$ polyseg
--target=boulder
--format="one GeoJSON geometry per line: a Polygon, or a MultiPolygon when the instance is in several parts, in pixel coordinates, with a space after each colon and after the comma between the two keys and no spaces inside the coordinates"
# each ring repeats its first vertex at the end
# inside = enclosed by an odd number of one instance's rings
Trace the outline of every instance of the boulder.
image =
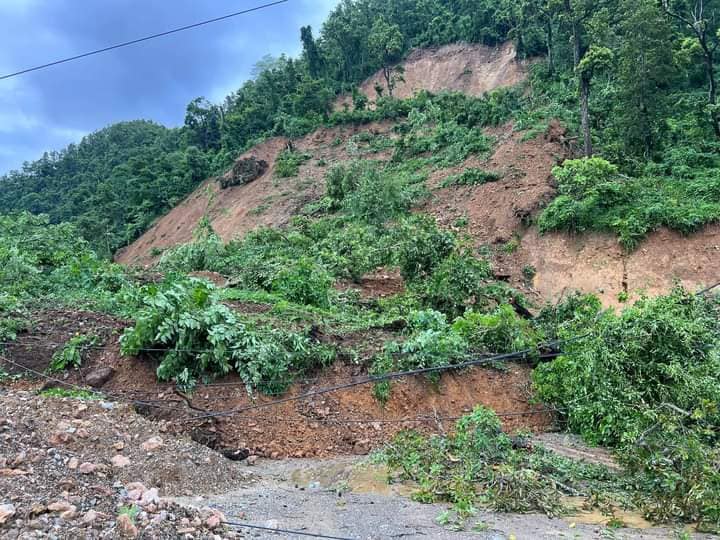
{"type": "Polygon", "coordinates": [[[85,382],[89,385],[95,388],[100,388],[105,384],[111,379],[115,372],[112,368],[106,366],[104,367],[100,367],[93,370],[85,376],[85,382]]]}
{"type": "Polygon", "coordinates": [[[264,174],[268,169],[268,163],[252,156],[250,157],[237,160],[231,170],[220,178],[219,180],[222,190],[233,186],[246,184],[255,180],[264,174]]]}

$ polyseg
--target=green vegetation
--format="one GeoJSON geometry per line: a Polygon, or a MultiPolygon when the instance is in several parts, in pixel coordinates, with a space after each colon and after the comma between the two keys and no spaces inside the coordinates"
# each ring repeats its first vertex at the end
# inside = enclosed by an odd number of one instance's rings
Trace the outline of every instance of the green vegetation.
{"type": "MultiPolygon", "coordinates": [[[[655,521],[696,522],[702,530],[720,531],[720,411],[720,350],[717,299],[695,296],[679,288],[664,297],[644,298],[619,313],[602,310],[596,296],[572,295],[532,316],[528,300],[493,274],[490,248],[477,252],[471,240],[439,226],[434,218],[412,210],[429,195],[426,183],[431,173],[457,167],[442,185],[478,185],[501,178],[480,168],[461,168],[469,158],[486,158],[495,143],[485,128],[512,122],[525,141],[549,132],[582,159],[569,159],[553,170],[559,193],[536,219],[540,231],[610,231],[628,251],[661,225],[688,234],[720,219],[720,118],[715,79],[720,1],[672,0],[488,0],[448,2],[443,0],[345,0],[334,9],[316,40],[310,27],[301,29],[302,57],[263,60],[253,78],[217,106],[199,97],[188,105],[184,127],[171,130],[145,121],[114,125],[0,178],[0,341],[13,340],[26,328],[34,310],[63,305],[105,311],[134,321],[121,338],[122,353],[158,361],[158,378],[191,389],[199,382],[235,372],[252,392],[283,393],[294,379],[347,357],[375,374],[456,364],[489,353],[520,352],[535,368],[533,378],[537,399],[556,407],[569,428],[593,443],[612,447],[625,468],[623,482],[603,469],[578,465],[548,453],[514,448],[493,413],[480,408],[460,420],[453,435],[429,438],[407,432],[385,451],[386,461],[420,485],[419,499],[449,501],[464,516],[480,505],[496,510],[562,512],[561,492],[582,492],[597,504],[608,500],[637,507],[655,521]],[[284,228],[260,228],[225,244],[213,230],[208,216],[201,220],[193,242],[157,253],[160,283],[140,285],[133,272],[109,263],[111,253],[133,240],[209,175],[224,172],[241,151],[270,136],[300,137],[321,126],[362,125],[391,121],[394,131],[380,136],[367,129],[331,146],[345,146],[353,161],[326,168],[326,196],[310,203],[284,228]],[[543,54],[546,60],[533,63],[527,84],[477,97],[423,92],[402,101],[392,96],[403,75],[396,63],[413,47],[464,41],[496,45],[512,38],[521,57],[543,54]],[[368,272],[398,269],[404,281],[402,292],[384,298],[367,298],[347,289],[347,281],[359,283],[368,272]],[[358,92],[357,83],[380,68],[385,80],[370,100],[358,92]],[[381,328],[383,343],[341,349],[345,336],[362,337],[381,328]],[[186,274],[210,270],[227,276],[230,286],[222,290],[186,274]],[[332,101],[345,91],[353,104],[333,112],[332,101]]],[[[94,337],[78,334],[55,355],[50,368],[60,370],[79,366],[94,337]]],[[[312,156],[294,150],[291,142],[274,164],[277,178],[293,178],[312,156]]],[[[379,400],[392,399],[392,387],[385,381],[374,388],[379,400]]],[[[509,254],[520,249],[519,236],[498,247],[509,254]]],[[[531,282],[536,270],[526,265],[522,277],[531,282]]]]}
{"type": "Polygon", "coordinates": [[[688,234],[711,222],[720,221],[720,169],[697,170],[665,179],[654,177],[630,178],[620,175],[617,167],[600,158],[592,158],[587,160],[567,160],[562,167],[554,168],[554,175],[558,181],[559,195],[541,214],[538,224],[541,231],[560,230],[579,232],[590,230],[608,230],[617,234],[623,246],[629,249],[635,248],[648,233],[663,226],[688,234]]]}
{"type": "Polygon", "coordinates": [[[318,346],[313,346],[307,337],[297,333],[257,326],[250,321],[245,321],[220,301],[213,286],[204,281],[191,279],[160,286],[145,286],[137,292],[142,305],[135,314],[136,324],[121,336],[121,349],[124,354],[136,356],[144,349],[157,352],[162,360],[157,370],[158,380],[173,380],[181,387],[192,388],[199,378],[237,372],[250,389],[258,387],[267,392],[283,391],[292,381],[289,373],[326,365],[334,359],[334,350],[318,346]]]}
{"type": "Polygon", "coordinates": [[[539,366],[534,373],[535,387],[539,398],[563,410],[570,429],[578,432],[591,442],[615,447],[641,491],[636,498],[647,515],[659,521],[671,520],[698,521],[704,529],[717,531],[720,527],[720,478],[717,467],[719,457],[717,427],[720,423],[720,345],[718,327],[720,308],[716,300],[695,296],[677,287],[670,295],[641,300],[618,315],[598,312],[593,330],[566,345],[562,356],[550,363],[539,366]]]}
{"type": "Polygon", "coordinates": [[[451,175],[442,182],[441,186],[444,187],[456,186],[475,185],[481,185],[490,182],[496,182],[502,177],[497,173],[475,168],[469,168],[457,175],[451,175]]]}
{"type": "Polygon", "coordinates": [[[59,387],[42,390],[39,394],[40,396],[54,398],[67,398],[83,400],[95,400],[102,399],[102,396],[96,392],[74,389],[68,389],[59,387]]]}
{"type": "Polygon", "coordinates": [[[288,178],[298,176],[300,166],[311,158],[311,155],[288,150],[284,150],[278,157],[275,164],[275,175],[279,178],[288,178]]]}
{"type": "Polygon", "coordinates": [[[50,371],[63,371],[72,368],[79,368],[82,364],[82,355],[90,348],[98,344],[98,340],[97,336],[91,335],[78,335],[69,339],[65,344],[62,349],[58,350],[53,356],[50,365],[50,371]]]}
{"type": "Polygon", "coordinates": [[[568,492],[588,493],[592,490],[622,491],[622,480],[603,467],[584,464],[557,456],[540,448],[531,451],[514,448],[512,439],[501,431],[501,424],[494,412],[479,406],[474,411],[458,420],[452,435],[426,437],[414,432],[404,432],[398,435],[377,458],[386,462],[399,473],[401,479],[414,481],[420,486],[413,497],[422,502],[450,502],[461,517],[468,517],[476,513],[478,507],[504,512],[543,512],[550,516],[561,515],[565,510],[561,497],[568,492]]]}

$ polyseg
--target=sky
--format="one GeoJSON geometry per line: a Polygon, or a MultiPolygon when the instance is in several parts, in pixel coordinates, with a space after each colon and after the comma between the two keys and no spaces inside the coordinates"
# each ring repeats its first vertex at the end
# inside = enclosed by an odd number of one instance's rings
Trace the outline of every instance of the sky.
{"type": "MultiPolygon", "coordinates": [[[[267,54],[297,56],[301,50],[299,31],[301,26],[310,24],[317,35],[323,21],[339,0],[290,0],[283,4],[213,24],[9,79],[0,81],[0,175],[42,156],[45,151],[58,150],[92,132],[119,121],[138,119],[148,119],[170,126],[182,125],[186,104],[200,95],[218,102],[249,78],[254,64],[267,54]]],[[[262,0],[0,0],[0,76],[37,65],[267,3],[262,0]]]]}

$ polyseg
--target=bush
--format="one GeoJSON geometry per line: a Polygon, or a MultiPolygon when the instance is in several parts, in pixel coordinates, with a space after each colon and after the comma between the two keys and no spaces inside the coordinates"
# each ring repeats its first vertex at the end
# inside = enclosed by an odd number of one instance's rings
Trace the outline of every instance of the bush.
{"type": "Polygon", "coordinates": [[[489,314],[480,313],[470,310],[453,323],[453,330],[465,339],[473,348],[492,353],[507,353],[533,349],[540,343],[540,335],[530,321],[520,318],[512,307],[507,304],[502,304],[489,314]]]}
{"type": "Polygon", "coordinates": [[[280,153],[275,162],[275,176],[279,178],[286,178],[298,176],[300,166],[312,157],[310,154],[297,152],[289,150],[285,150],[280,153]]]}
{"type": "Polygon", "coordinates": [[[328,363],[335,357],[331,350],[312,345],[307,337],[295,333],[255,327],[252,323],[240,320],[236,314],[216,299],[214,287],[205,281],[191,279],[183,281],[143,287],[138,294],[141,306],[137,312],[135,326],[126,330],[121,338],[121,352],[126,355],[135,356],[147,349],[162,351],[158,354],[161,360],[157,370],[158,379],[162,381],[174,380],[181,387],[192,388],[198,380],[225,375],[235,370],[250,389],[257,387],[266,392],[278,392],[284,390],[291,382],[292,373],[328,363]]]}
{"type": "Polygon", "coordinates": [[[462,517],[474,514],[476,505],[495,511],[510,512],[542,512],[550,516],[556,516],[563,512],[562,494],[553,478],[561,477],[565,486],[575,489],[591,484],[595,489],[612,487],[620,483],[603,467],[575,464],[571,460],[550,454],[539,447],[532,452],[513,449],[512,439],[502,432],[500,422],[493,411],[480,406],[458,420],[453,435],[426,437],[411,431],[401,432],[386,448],[381,456],[388,465],[399,472],[401,478],[416,482],[420,489],[413,497],[422,502],[451,502],[462,517]]]}
{"type": "Polygon", "coordinates": [[[292,302],[300,304],[326,307],[330,304],[329,295],[333,280],[329,273],[321,266],[308,257],[302,257],[279,271],[272,283],[272,290],[292,302]]]}
{"type": "Polygon", "coordinates": [[[641,300],[617,316],[610,312],[598,313],[591,335],[586,334],[587,325],[576,323],[575,338],[564,345],[563,355],[550,363],[538,366],[533,375],[534,385],[540,399],[555,405],[563,411],[569,427],[591,442],[616,447],[621,460],[627,465],[639,492],[636,497],[647,515],[658,520],[677,519],[700,521],[705,529],[720,530],[720,476],[718,472],[718,427],[720,423],[720,336],[719,307],[714,300],[691,294],[679,287],[666,296],[641,300]]]}
{"type": "Polygon", "coordinates": [[[402,276],[406,281],[412,281],[432,273],[436,266],[451,253],[455,245],[455,237],[451,232],[440,229],[433,218],[427,216],[415,215],[402,220],[392,236],[392,243],[395,249],[395,255],[396,263],[400,268],[402,276]]]}
{"type": "Polygon", "coordinates": [[[448,315],[451,319],[463,314],[467,308],[473,306],[486,307],[486,301],[485,286],[492,277],[492,270],[490,265],[487,261],[477,259],[468,253],[454,253],[449,256],[439,263],[430,277],[415,287],[423,299],[433,308],[448,315]]]}
{"type": "Polygon", "coordinates": [[[453,175],[446,178],[441,184],[442,187],[476,185],[481,185],[490,182],[498,181],[501,177],[498,173],[475,168],[468,168],[458,175],[453,175]]]}

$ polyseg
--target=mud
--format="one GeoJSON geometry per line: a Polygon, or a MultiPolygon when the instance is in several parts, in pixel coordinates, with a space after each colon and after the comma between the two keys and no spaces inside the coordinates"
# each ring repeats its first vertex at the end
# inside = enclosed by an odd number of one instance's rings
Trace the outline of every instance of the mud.
{"type": "MultiPolygon", "coordinates": [[[[261,461],[251,470],[262,479],[253,485],[219,496],[176,499],[180,504],[218,507],[230,520],[263,526],[354,539],[424,538],[451,539],[531,540],[564,538],[583,539],[663,539],[675,537],[675,530],[650,526],[642,521],[635,521],[627,514],[626,527],[610,529],[591,513],[554,519],[534,514],[502,514],[480,511],[457,530],[438,524],[437,517],[449,507],[439,504],[430,505],[417,503],[407,498],[415,486],[402,484],[387,485],[386,468],[353,458],[340,458],[331,460],[288,460],[273,462],[261,461]]],[[[255,531],[256,538],[278,538],[274,533],[255,531]]],[[[290,538],[301,537],[288,534],[290,538]]]]}

